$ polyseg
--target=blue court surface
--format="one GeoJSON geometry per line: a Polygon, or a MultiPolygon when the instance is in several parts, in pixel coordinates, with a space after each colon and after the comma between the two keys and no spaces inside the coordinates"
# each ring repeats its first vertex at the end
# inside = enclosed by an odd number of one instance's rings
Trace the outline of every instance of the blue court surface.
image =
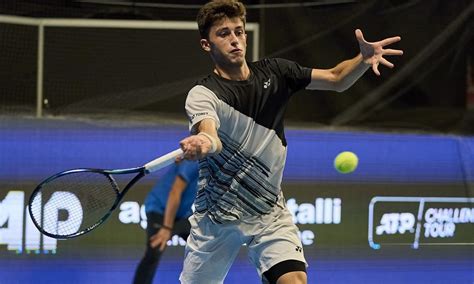
{"type": "MultiPolygon", "coordinates": [[[[342,260],[319,260],[311,262],[308,271],[308,283],[382,283],[386,284],[411,283],[428,283],[432,284],[439,283],[474,283],[474,265],[473,258],[447,260],[438,259],[422,260],[405,259],[387,260],[366,260],[362,259],[342,260]]],[[[0,283],[131,283],[137,260],[63,260],[57,261],[46,260],[26,261],[17,260],[13,261],[5,260],[0,262],[1,270],[0,283]]],[[[238,260],[233,265],[224,283],[236,283],[254,284],[261,283],[253,267],[245,260],[238,260]]],[[[179,283],[178,279],[182,262],[164,260],[157,272],[154,283],[179,283]]]]}

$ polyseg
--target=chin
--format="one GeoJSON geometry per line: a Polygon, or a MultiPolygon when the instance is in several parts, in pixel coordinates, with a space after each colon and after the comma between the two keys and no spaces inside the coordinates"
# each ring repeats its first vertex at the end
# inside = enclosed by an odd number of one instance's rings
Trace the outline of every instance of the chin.
{"type": "Polygon", "coordinates": [[[240,58],[231,59],[229,62],[230,64],[235,65],[241,66],[242,65],[245,63],[245,57],[240,57],[242,58],[238,57],[240,58]]]}

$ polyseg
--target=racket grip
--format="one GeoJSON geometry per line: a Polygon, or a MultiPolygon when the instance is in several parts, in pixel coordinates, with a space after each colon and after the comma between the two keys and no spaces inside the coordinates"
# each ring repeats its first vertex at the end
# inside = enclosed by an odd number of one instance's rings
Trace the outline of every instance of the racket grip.
{"type": "Polygon", "coordinates": [[[170,165],[175,162],[175,160],[178,156],[182,156],[183,155],[183,151],[181,149],[177,149],[154,160],[149,162],[146,164],[144,166],[146,172],[149,173],[156,171],[170,165]]]}

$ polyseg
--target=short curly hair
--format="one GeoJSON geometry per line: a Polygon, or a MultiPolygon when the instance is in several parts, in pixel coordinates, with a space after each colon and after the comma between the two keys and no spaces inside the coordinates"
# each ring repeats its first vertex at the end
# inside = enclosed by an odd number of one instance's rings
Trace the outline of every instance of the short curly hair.
{"type": "Polygon", "coordinates": [[[244,5],[240,1],[234,0],[213,0],[202,6],[198,13],[196,21],[197,21],[198,26],[201,38],[205,39],[209,39],[209,31],[211,27],[215,22],[220,20],[226,17],[231,18],[239,17],[245,26],[246,20],[246,9],[244,5]]]}

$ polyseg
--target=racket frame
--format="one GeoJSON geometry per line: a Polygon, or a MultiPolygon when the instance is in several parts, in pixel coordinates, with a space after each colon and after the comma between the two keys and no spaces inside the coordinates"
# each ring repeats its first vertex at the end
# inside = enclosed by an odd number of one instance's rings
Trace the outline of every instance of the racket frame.
{"type": "MultiPolygon", "coordinates": [[[[183,155],[182,149],[178,149],[151,161],[143,166],[139,167],[124,169],[112,169],[112,170],[92,168],[82,168],[67,170],[51,176],[44,180],[35,188],[30,196],[28,203],[28,210],[33,223],[41,233],[49,237],[57,239],[71,239],[85,234],[93,230],[106,221],[111,214],[117,207],[130,188],[146,175],[172,164],[177,157],[183,155]],[[41,224],[40,224],[33,218],[32,205],[35,197],[40,193],[43,186],[49,182],[65,175],[72,174],[81,172],[91,172],[105,175],[113,185],[112,186],[116,193],[116,199],[111,207],[105,215],[92,225],[84,229],[74,233],[66,235],[61,235],[53,234],[44,230],[41,224]],[[135,174],[136,172],[137,175],[133,177],[121,191],[117,183],[113,177],[113,175],[118,175],[135,174]]],[[[41,213],[41,223],[43,222],[44,217],[41,213]]]]}

